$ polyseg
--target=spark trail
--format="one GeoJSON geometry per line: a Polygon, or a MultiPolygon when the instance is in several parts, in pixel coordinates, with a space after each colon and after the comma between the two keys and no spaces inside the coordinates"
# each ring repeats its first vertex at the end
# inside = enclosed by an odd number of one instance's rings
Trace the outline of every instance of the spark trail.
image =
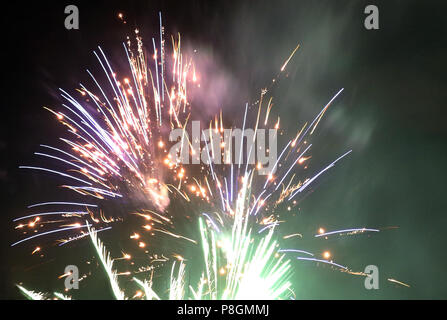
{"type": "MultiPolygon", "coordinates": [[[[345,270],[349,269],[328,259],[317,259],[313,253],[300,249],[280,249],[278,230],[286,218],[282,212],[298,205],[297,196],[308,191],[317,179],[352,152],[344,152],[327,166],[310,175],[301,170],[310,157],[311,139],[324,115],[344,89],[338,90],[309,125],[305,124],[282,147],[280,155],[266,178],[257,174],[263,167],[259,164],[233,164],[225,166],[212,164],[215,148],[207,143],[203,149],[209,162],[201,165],[183,164],[169,152],[169,131],[176,129],[187,130],[193,110],[188,98],[188,90],[201,90],[193,61],[181,52],[181,37],[172,37],[172,51],[166,49],[161,15],[159,37],[152,37],[152,49],[145,49],[139,30],[135,30],[134,41],[129,37],[123,46],[128,68],[125,72],[129,76],[121,77],[100,46],[93,53],[103,74],[99,76],[87,70],[93,88],[80,84],[74,94],[60,88],[61,97],[64,101],[60,110],[46,108],[69,132],[59,139],[59,146],[41,145],[42,151],[34,154],[47,162],[44,166],[21,166],[22,169],[36,171],[65,181],[61,188],[71,193],[70,201],[53,199],[27,206],[29,210],[39,210],[14,219],[17,228],[25,237],[15,242],[12,246],[36,241],[50,235],[65,234],[55,242],[60,246],[90,237],[98,257],[109,279],[114,296],[118,299],[130,297],[120,285],[120,275],[131,275],[139,289],[132,298],[161,299],[287,299],[293,296],[292,263],[285,255],[302,254],[313,256],[296,259],[325,263],[345,270]],[[147,259],[142,263],[135,264],[134,254],[124,254],[124,258],[113,259],[97,236],[98,231],[112,232],[115,223],[122,223],[132,217],[140,219],[128,238],[147,259]],[[185,275],[188,265],[186,255],[176,253],[179,241],[198,250],[203,262],[203,270],[195,286],[185,287],[185,275]],[[152,289],[154,266],[168,262],[171,267],[168,296],[158,294],[152,289]],[[137,266],[131,271],[118,271],[113,263],[119,260],[128,261],[137,266]],[[188,235],[179,233],[186,221],[199,231],[188,235]],[[160,254],[161,248],[151,244],[157,237],[170,245],[160,254]],[[110,204],[124,211],[119,216],[110,211],[110,204]],[[121,204],[134,203],[129,208],[121,204]],[[143,280],[139,273],[148,274],[143,280]],[[41,208],[55,208],[50,211],[41,208]]],[[[283,64],[271,87],[262,90],[259,100],[254,104],[246,103],[244,115],[228,125],[232,129],[241,124],[243,130],[252,126],[255,132],[262,128],[274,128],[279,132],[279,121],[270,121],[272,113],[272,98],[267,95],[285,72],[299,48],[298,44],[283,64]]],[[[219,135],[222,147],[225,142],[223,112],[209,120],[209,131],[219,135]]],[[[339,234],[348,234],[380,231],[376,229],[361,228],[319,233],[316,238],[339,234]]],[[[257,138],[256,133],[251,141],[240,141],[240,151],[245,144],[250,156],[257,138]]],[[[183,133],[180,144],[189,146],[193,158],[197,153],[187,135],[183,133]]],[[[36,298],[43,296],[18,286],[27,297],[36,298]]],[[[291,239],[302,234],[292,234],[281,239],[291,239]]],[[[207,134],[204,129],[200,134],[206,142],[207,134]]],[[[61,299],[70,297],[55,293],[61,299]]],[[[40,243],[38,252],[45,246],[40,243]]]]}

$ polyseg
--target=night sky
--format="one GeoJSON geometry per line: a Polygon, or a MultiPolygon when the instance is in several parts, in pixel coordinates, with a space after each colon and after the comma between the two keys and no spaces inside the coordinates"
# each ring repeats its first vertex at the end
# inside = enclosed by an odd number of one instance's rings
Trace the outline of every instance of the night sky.
{"type": "MultiPolygon", "coordinates": [[[[122,43],[133,28],[138,26],[147,46],[151,37],[158,34],[158,11],[162,11],[167,36],[181,32],[185,47],[194,49],[211,61],[209,83],[220,81],[226,84],[224,94],[216,93],[206,113],[212,114],[221,106],[224,112],[242,115],[246,101],[255,101],[261,88],[276,75],[282,64],[298,43],[302,46],[288,66],[288,75],[275,90],[275,109],[281,117],[281,126],[287,136],[295,136],[297,127],[312,119],[340,88],[346,89],[323,119],[314,143],[313,166],[321,167],[351,148],[353,153],[320,179],[299,205],[299,213],[289,219],[285,231],[313,234],[320,226],[330,230],[358,227],[386,229],[377,234],[330,238],[327,242],[295,243],[296,248],[304,245],[315,251],[330,249],[335,260],[356,270],[363,270],[366,265],[378,265],[380,272],[380,290],[365,290],[362,277],[356,277],[313,265],[294,262],[294,286],[299,299],[447,299],[445,231],[447,225],[445,165],[447,161],[446,88],[446,3],[439,1],[150,1],[137,1],[61,1],[39,1],[24,5],[18,2],[2,13],[3,74],[0,178],[2,189],[1,275],[0,298],[7,299],[22,299],[14,284],[22,281],[35,290],[49,291],[53,283],[62,284],[51,279],[62,273],[69,257],[93,254],[87,240],[72,247],[52,249],[44,259],[29,257],[32,245],[9,248],[21,236],[14,231],[13,217],[23,216],[27,205],[49,199],[55,194],[56,181],[38,173],[19,170],[18,165],[34,165],[39,144],[52,143],[65,131],[42,107],[60,107],[61,100],[57,92],[58,87],[71,90],[88,79],[86,68],[99,71],[92,51],[99,45],[106,50],[111,61],[123,61],[122,43]],[[366,30],[363,25],[366,4],[376,4],[380,11],[380,30],[366,30]],[[64,9],[67,4],[76,4],[80,11],[80,30],[66,30],[64,9]],[[386,278],[393,278],[409,284],[410,288],[389,283],[386,278]],[[123,12],[128,20],[125,28],[117,18],[117,12],[123,12]]],[[[110,291],[105,283],[96,287],[97,292],[110,291]]]]}

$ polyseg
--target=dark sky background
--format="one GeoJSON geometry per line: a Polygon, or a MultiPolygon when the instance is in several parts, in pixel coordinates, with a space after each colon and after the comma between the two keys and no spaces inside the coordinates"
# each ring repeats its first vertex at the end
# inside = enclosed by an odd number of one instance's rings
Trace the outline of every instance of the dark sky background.
{"type": "MultiPolygon", "coordinates": [[[[2,162],[0,170],[3,204],[1,216],[1,298],[23,298],[13,286],[15,282],[28,281],[44,291],[48,273],[62,274],[48,261],[39,272],[26,274],[29,267],[38,263],[29,256],[30,247],[9,247],[18,237],[11,219],[24,214],[27,205],[48,199],[52,189],[43,180],[44,176],[18,170],[19,165],[36,163],[33,154],[41,143],[52,143],[63,131],[41,106],[59,107],[60,101],[56,91],[58,87],[72,89],[88,78],[85,69],[96,66],[92,50],[101,44],[112,60],[123,60],[122,42],[131,29],[123,27],[116,17],[117,12],[125,12],[129,28],[138,27],[147,45],[153,34],[158,35],[158,11],[162,10],[167,36],[180,31],[186,48],[196,48],[209,62],[209,83],[224,83],[225,95],[212,96],[216,106],[241,114],[246,101],[252,101],[277,72],[298,42],[302,46],[288,66],[288,76],[275,91],[275,112],[281,116],[281,126],[289,136],[295,135],[297,127],[314,117],[325,103],[342,87],[346,90],[329,111],[320,126],[313,155],[317,166],[326,164],[348,149],[354,149],[352,155],[322,178],[301,203],[299,215],[290,219],[286,230],[311,234],[321,226],[328,230],[364,226],[378,228],[399,226],[370,236],[345,237],[308,244],[316,252],[330,248],[336,261],[358,271],[370,264],[378,265],[380,273],[380,290],[365,290],[362,279],[309,264],[294,263],[294,286],[299,299],[447,299],[445,231],[447,225],[445,191],[446,137],[447,133],[445,104],[447,100],[446,79],[446,2],[436,1],[296,1],[72,1],[40,1],[23,5],[18,2],[3,13],[3,69],[1,147],[2,162]],[[363,27],[366,4],[376,4],[380,11],[380,30],[368,31],[363,27]],[[64,6],[75,3],[80,11],[80,30],[65,30],[64,25],[64,6]],[[386,278],[392,278],[411,284],[410,288],[394,285],[386,278]]],[[[66,256],[78,254],[87,248],[80,247],[59,249],[58,264],[66,265],[66,256]]],[[[303,245],[297,242],[289,245],[297,247],[303,245]]]]}

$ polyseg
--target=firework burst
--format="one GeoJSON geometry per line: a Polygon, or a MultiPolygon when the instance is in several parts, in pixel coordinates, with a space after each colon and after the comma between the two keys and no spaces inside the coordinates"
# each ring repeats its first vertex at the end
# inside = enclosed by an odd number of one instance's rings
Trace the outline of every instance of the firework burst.
{"type": "MultiPolygon", "coordinates": [[[[322,259],[315,258],[313,253],[304,250],[281,248],[276,231],[284,220],[277,212],[282,205],[289,209],[296,206],[298,196],[308,190],[314,181],[351,152],[346,152],[312,175],[299,178],[297,169],[307,165],[312,147],[310,140],[325,113],[344,89],[339,90],[322,109],[312,122],[304,124],[280,151],[273,166],[265,176],[257,174],[263,168],[262,163],[213,166],[214,148],[207,145],[202,152],[209,159],[208,163],[196,166],[182,163],[169,152],[169,132],[176,129],[182,130],[181,146],[186,145],[192,158],[201,153],[186,133],[190,121],[192,106],[188,99],[188,90],[198,90],[200,85],[193,60],[182,53],[180,35],[171,38],[171,50],[166,49],[164,30],[160,17],[160,39],[152,38],[152,49],[146,50],[139,30],[123,44],[128,64],[127,77],[120,77],[100,46],[94,53],[103,72],[102,80],[87,69],[94,88],[80,84],[74,95],[60,88],[63,103],[61,111],[46,107],[68,131],[68,136],[60,138],[63,147],[41,145],[41,151],[34,153],[48,161],[46,166],[24,166],[20,168],[40,171],[63,178],[65,182],[61,187],[71,191],[74,199],[83,200],[63,201],[53,200],[30,205],[29,210],[40,210],[15,219],[16,229],[26,235],[11,246],[44,239],[50,235],[61,235],[57,242],[59,246],[90,237],[100,262],[108,276],[114,296],[118,299],[132,298],[161,299],[286,299],[294,295],[290,279],[292,272],[291,263],[285,255],[292,253],[298,255],[298,259],[325,263],[338,270],[351,272],[348,268],[333,262],[329,253],[322,259]],[[118,272],[114,267],[114,260],[132,261],[132,255],[124,253],[122,258],[113,259],[97,236],[98,232],[108,232],[116,224],[126,220],[135,215],[140,223],[128,237],[144,252],[147,262],[134,271],[118,272]],[[187,286],[185,279],[188,268],[188,258],[176,251],[179,241],[199,249],[203,260],[203,268],[195,286],[187,286]],[[154,291],[154,265],[170,262],[171,269],[168,294],[164,296],[154,291]],[[151,254],[147,247],[146,234],[153,238],[170,236],[172,243],[162,254],[151,254]],[[134,296],[125,293],[119,283],[121,274],[131,275],[139,289],[134,296]],[[190,223],[197,231],[192,236],[177,232],[180,223],[190,223]],[[120,216],[108,211],[112,204],[131,203],[120,216]]],[[[280,118],[272,120],[273,97],[269,97],[270,87],[261,91],[259,100],[252,104],[247,104],[241,122],[243,131],[253,122],[254,138],[246,143],[249,160],[261,128],[272,128],[279,132],[280,118]]],[[[206,142],[206,135],[215,132],[223,149],[225,145],[223,112],[209,121],[209,130],[200,132],[206,142]]],[[[322,230],[314,237],[326,237],[336,234],[351,234],[380,231],[376,229],[357,228],[335,231],[322,230]]],[[[298,50],[298,45],[283,64],[272,85],[276,84],[298,50]]],[[[29,298],[45,298],[44,294],[32,292],[19,285],[20,290],[29,298]]],[[[71,298],[55,292],[55,298],[66,299],[71,298]]],[[[44,245],[39,244],[32,253],[39,252],[44,245]]],[[[285,237],[290,238],[302,235],[292,234],[285,237]]],[[[245,142],[241,139],[240,144],[241,151],[245,142]]],[[[152,246],[151,250],[163,250],[152,246]]]]}

